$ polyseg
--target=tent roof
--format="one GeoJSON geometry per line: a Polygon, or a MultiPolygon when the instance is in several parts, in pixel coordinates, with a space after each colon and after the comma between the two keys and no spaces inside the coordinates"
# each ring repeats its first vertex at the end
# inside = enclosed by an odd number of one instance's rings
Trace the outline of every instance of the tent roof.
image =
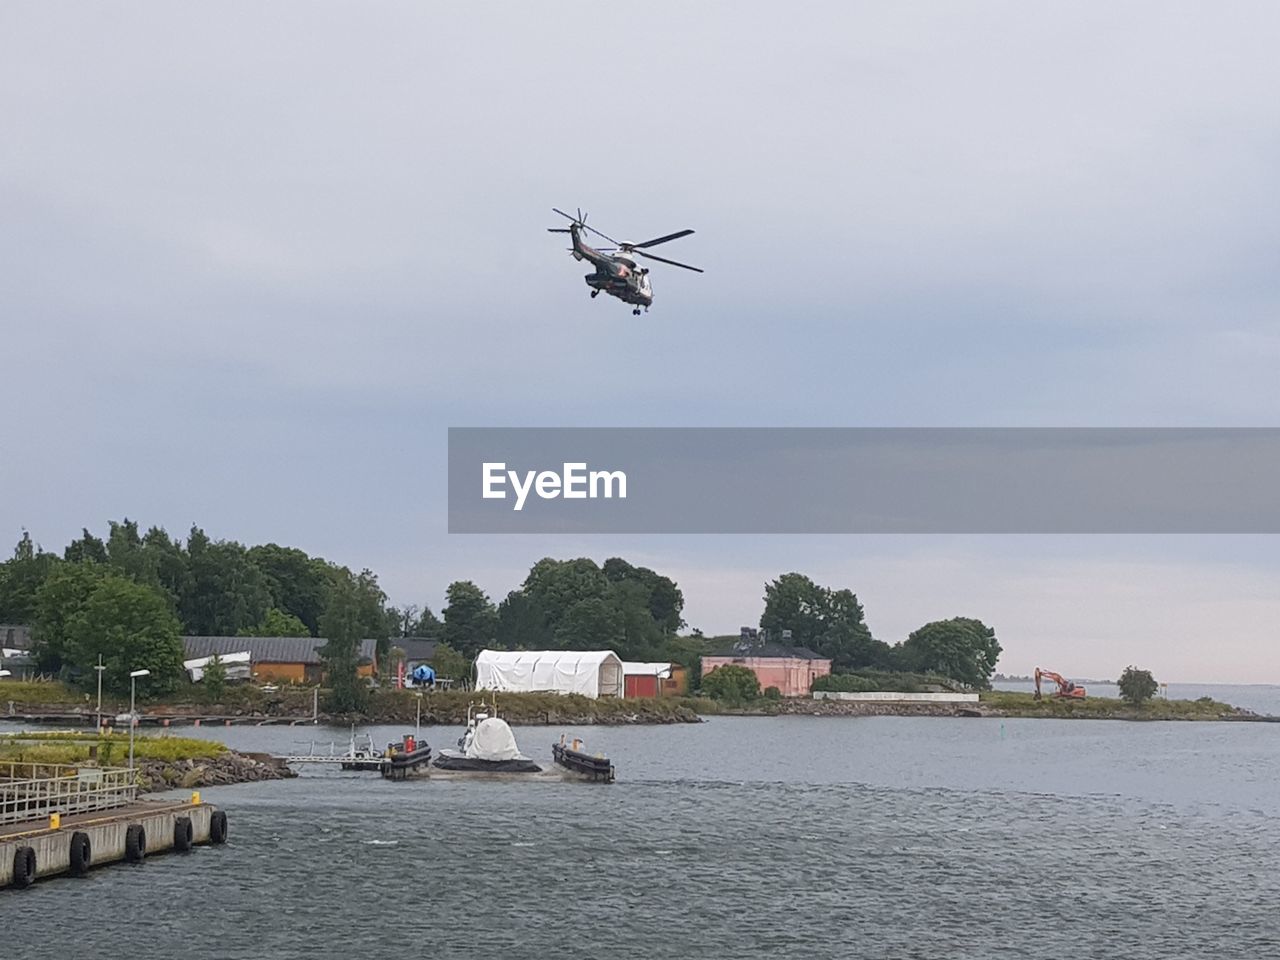
{"type": "Polygon", "coordinates": [[[499,665],[508,665],[542,663],[550,663],[560,665],[598,666],[611,661],[621,665],[623,661],[612,651],[582,651],[570,650],[524,651],[482,650],[477,657],[477,663],[487,663],[499,665]]]}
{"type": "Polygon", "coordinates": [[[651,676],[665,678],[671,676],[673,665],[669,662],[639,662],[623,661],[624,675],[633,676],[651,676]]]}

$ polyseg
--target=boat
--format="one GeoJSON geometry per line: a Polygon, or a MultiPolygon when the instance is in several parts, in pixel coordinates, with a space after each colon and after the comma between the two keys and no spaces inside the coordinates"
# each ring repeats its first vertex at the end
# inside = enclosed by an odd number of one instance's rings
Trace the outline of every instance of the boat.
{"type": "Polygon", "coordinates": [[[414,735],[405,734],[399,743],[389,744],[379,764],[380,773],[385,779],[402,780],[413,774],[417,773],[418,769],[430,763],[432,756],[431,747],[424,741],[418,741],[414,735]]]}
{"type": "Polygon", "coordinates": [[[342,770],[370,770],[378,768],[384,755],[373,747],[372,737],[367,734],[362,734],[358,740],[353,727],[348,752],[340,757],[340,765],[342,770]]]}
{"type": "Polygon", "coordinates": [[[593,781],[611,783],[615,780],[615,770],[610,760],[601,754],[588,754],[583,748],[583,740],[575,738],[572,742],[566,742],[566,737],[562,735],[560,741],[553,745],[553,759],[555,763],[565,769],[581,775],[593,781]]]}
{"type": "Polygon", "coordinates": [[[436,756],[431,765],[436,770],[461,773],[490,774],[530,774],[541,773],[543,768],[520,752],[510,725],[497,716],[496,698],[492,705],[474,701],[468,706],[467,729],[458,742],[458,749],[444,749],[436,756]]]}

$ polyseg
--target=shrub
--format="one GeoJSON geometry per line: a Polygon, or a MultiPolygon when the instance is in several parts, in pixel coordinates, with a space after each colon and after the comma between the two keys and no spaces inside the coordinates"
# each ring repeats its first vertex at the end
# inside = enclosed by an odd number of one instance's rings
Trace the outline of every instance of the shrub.
{"type": "Polygon", "coordinates": [[[702,690],[710,698],[732,704],[737,704],[756,699],[759,695],[759,682],[755,673],[746,667],[730,664],[726,664],[715,669],[702,677],[702,690]]]}
{"type": "Polygon", "coordinates": [[[870,692],[880,689],[880,685],[871,679],[853,674],[830,674],[815,678],[811,687],[811,691],[821,691],[855,693],[870,692]]]}
{"type": "Polygon", "coordinates": [[[763,698],[770,700],[782,700],[782,695],[780,689],[775,686],[769,686],[763,692],[763,698]]]}

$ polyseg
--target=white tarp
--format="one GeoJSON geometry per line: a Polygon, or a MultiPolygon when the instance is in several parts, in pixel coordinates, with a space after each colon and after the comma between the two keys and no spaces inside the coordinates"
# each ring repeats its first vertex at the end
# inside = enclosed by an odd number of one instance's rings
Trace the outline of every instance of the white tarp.
{"type": "Polygon", "coordinates": [[[473,759],[497,761],[524,759],[518,749],[513,732],[508,724],[499,718],[491,717],[478,722],[467,745],[466,756],[473,759]]]}
{"type": "Polygon", "coordinates": [[[588,697],[623,696],[623,663],[613,651],[505,651],[483,650],[476,659],[476,689],[510,692],[555,692],[563,694],[578,694],[588,697]]]}
{"type": "MultiPolygon", "coordinates": [[[[216,658],[226,667],[226,679],[249,679],[251,672],[251,655],[248,651],[244,652],[221,655],[216,658]]],[[[216,657],[211,656],[184,661],[183,665],[191,677],[192,682],[198,682],[202,680],[205,670],[216,657]]]]}
{"type": "Polygon", "coordinates": [[[637,662],[623,661],[624,674],[628,676],[652,676],[661,679],[670,679],[672,672],[672,664],[668,662],[637,662]]]}

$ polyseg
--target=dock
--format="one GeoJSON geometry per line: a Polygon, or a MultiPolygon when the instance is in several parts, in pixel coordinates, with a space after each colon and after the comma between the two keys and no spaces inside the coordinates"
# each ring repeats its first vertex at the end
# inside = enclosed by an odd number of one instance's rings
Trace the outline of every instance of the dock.
{"type": "Polygon", "coordinates": [[[38,880],[61,875],[81,876],[94,868],[122,861],[139,863],[152,854],[189,851],[196,844],[224,844],[228,835],[226,813],[201,799],[197,792],[182,800],[142,800],[137,797],[136,772],[125,768],[9,762],[0,765],[0,888],[25,888],[38,880]]]}
{"type": "MultiPolygon", "coordinates": [[[[163,728],[181,726],[317,726],[316,717],[283,716],[168,714],[138,714],[136,721],[136,727],[150,726],[163,728]]],[[[98,726],[115,726],[128,727],[128,717],[122,719],[113,713],[98,714],[91,710],[57,711],[44,710],[39,712],[23,711],[0,712],[0,720],[28,724],[72,724],[92,729],[98,726]]]]}

